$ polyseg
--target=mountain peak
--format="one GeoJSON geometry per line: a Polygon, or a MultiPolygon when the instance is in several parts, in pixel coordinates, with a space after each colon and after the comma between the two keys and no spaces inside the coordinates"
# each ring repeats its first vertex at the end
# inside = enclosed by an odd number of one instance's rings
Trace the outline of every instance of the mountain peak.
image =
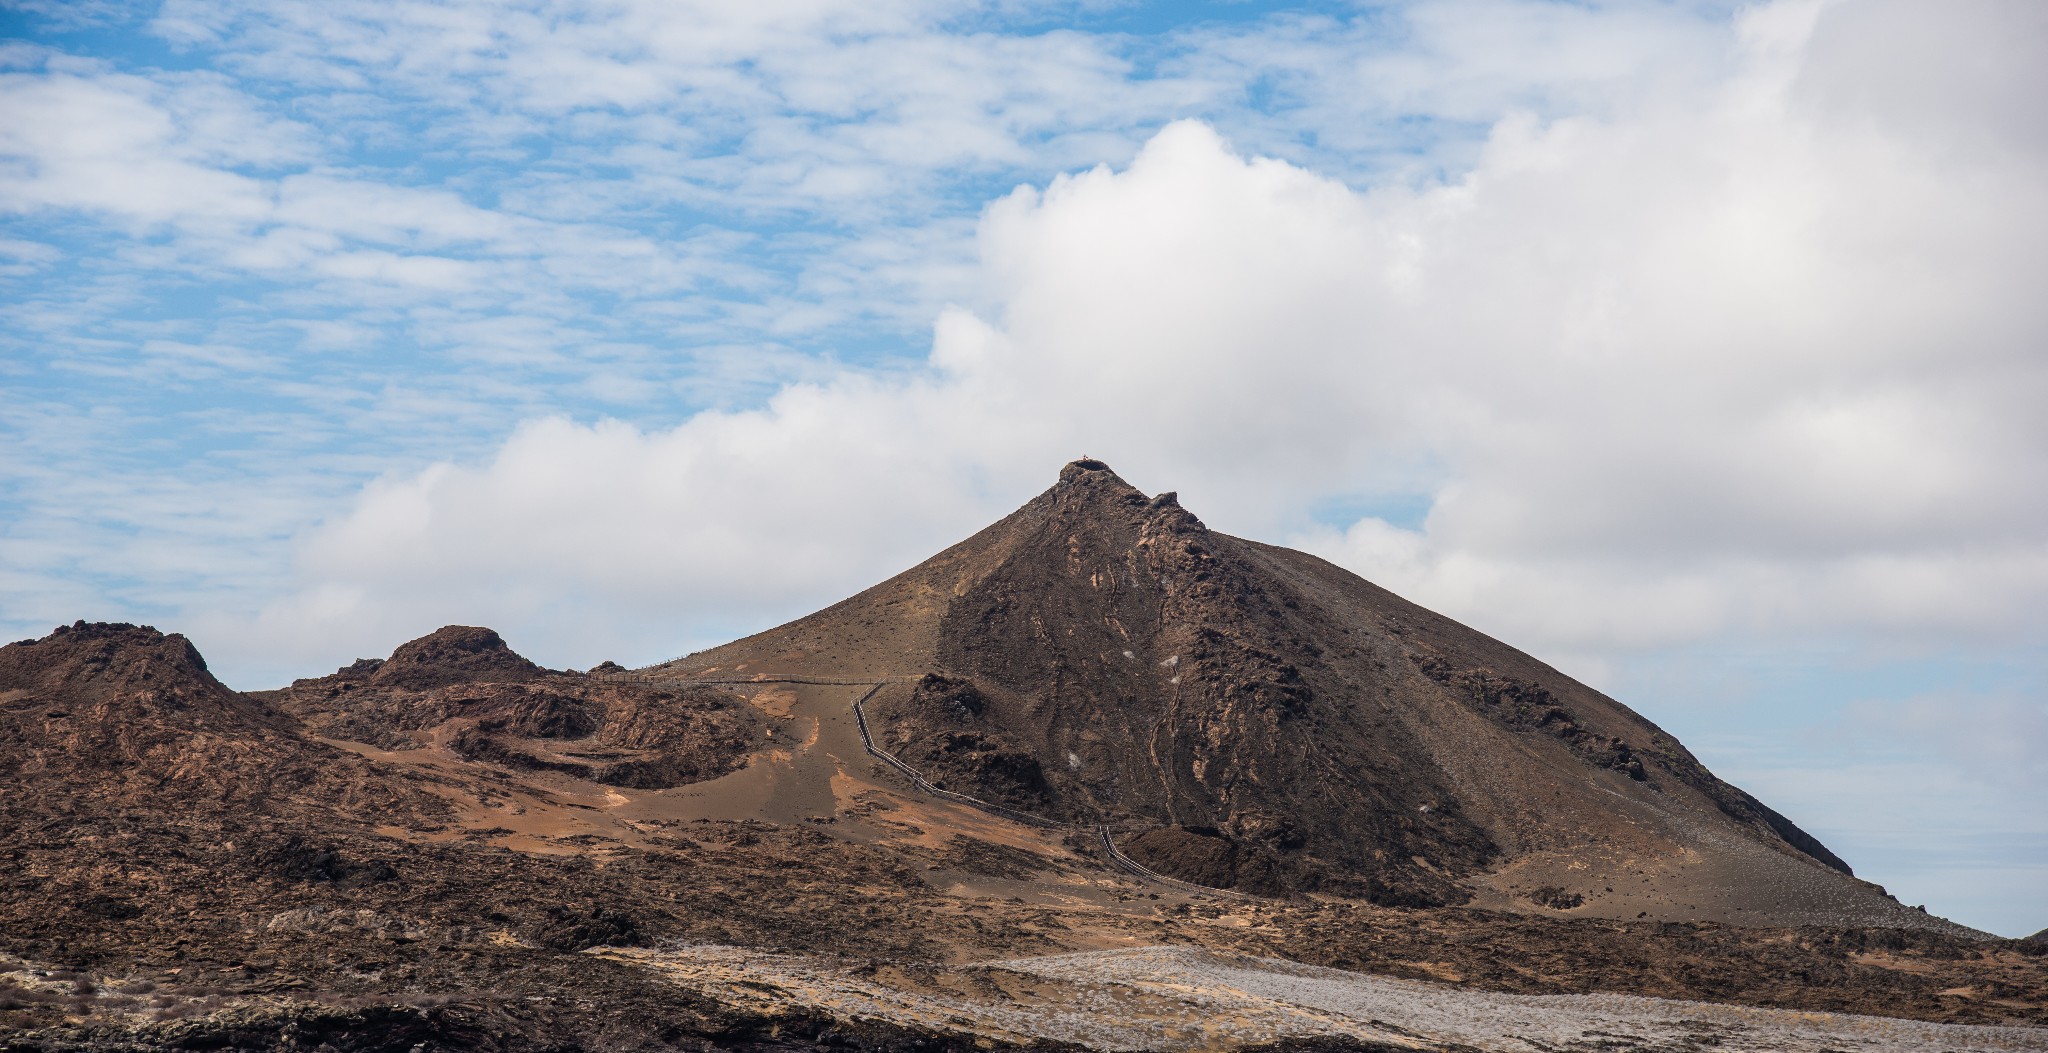
{"type": "Polygon", "coordinates": [[[1105,500],[1125,504],[1141,504],[1146,500],[1145,495],[1121,477],[1103,461],[1085,457],[1068,463],[1061,470],[1058,481],[1050,492],[1055,494],[1080,496],[1088,500],[1105,500]]]}
{"type": "Polygon", "coordinates": [[[1100,460],[1084,456],[1068,463],[1061,470],[1059,480],[1060,484],[1069,484],[1084,480],[1101,482],[1104,478],[1117,484],[1128,486],[1106,463],[1100,460]]]}
{"type": "Polygon", "coordinates": [[[1063,466],[1057,483],[1005,518],[920,565],[805,619],[663,665],[664,672],[887,678],[868,700],[866,718],[885,749],[938,784],[1011,809],[1115,831],[1139,863],[1188,880],[1260,892],[1317,891],[1399,905],[1451,903],[1620,917],[1826,920],[1850,903],[1869,917],[1898,921],[1902,909],[1860,883],[1819,842],[1706,770],[1669,735],[1627,708],[1502,643],[1396,597],[1322,560],[1209,530],[1170,491],[1147,497],[1100,460],[1085,456],[1063,466]]]}
{"type": "MultiPolygon", "coordinates": [[[[1207,532],[1200,520],[1179,505],[1177,492],[1166,491],[1152,498],[1119,476],[1105,462],[1084,456],[1062,467],[1058,483],[1045,495],[1052,499],[1056,514],[1072,515],[1076,514],[1097,515],[1113,510],[1142,534],[1207,532]]],[[[1017,515],[1028,516],[1033,506],[1027,504],[1017,515]]]]}

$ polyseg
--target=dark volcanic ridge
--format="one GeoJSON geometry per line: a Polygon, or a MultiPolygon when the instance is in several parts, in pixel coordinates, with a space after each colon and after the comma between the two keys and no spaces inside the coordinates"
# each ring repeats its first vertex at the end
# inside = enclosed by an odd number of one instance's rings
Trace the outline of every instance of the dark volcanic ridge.
{"type": "MultiPolygon", "coordinates": [[[[77,624],[0,649],[0,1049],[1495,1049],[1479,1030],[1248,999],[1246,983],[1347,1005],[1390,979],[1455,985],[1476,1012],[1505,1012],[1489,995],[1615,992],[1927,1021],[2048,1024],[2048,941],[1986,937],[1896,903],[1769,807],[1714,777],[1668,733],[1551,668],[1312,557],[1211,532],[1169,494],[1147,497],[1090,460],[1018,512],[889,582],[769,632],[645,670],[548,671],[484,628],[452,625],[369,660],[274,691],[234,692],[215,679],[185,638],[131,625],[77,624]],[[1126,1038],[1091,1047],[1077,1005],[1126,1038]],[[1221,983],[1162,998],[1156,984],[1221,983]]],[[[1748,1030],[1688,1031],[1713,1012],[1628,1018],[1583,1041],[1622,1051],[1760,1041],[1748,1030]]],[[[1924,1048],[2048,1048],[2048,1032],[1925,1031],[1924,1048]]],[[[1786,1049],[1851,1048],[1872,1025],[1783,1022],[1786,1049]]],[[[1414,989],[1415,1005],[1451,1004],[1450,988],[1414,989]]]]}

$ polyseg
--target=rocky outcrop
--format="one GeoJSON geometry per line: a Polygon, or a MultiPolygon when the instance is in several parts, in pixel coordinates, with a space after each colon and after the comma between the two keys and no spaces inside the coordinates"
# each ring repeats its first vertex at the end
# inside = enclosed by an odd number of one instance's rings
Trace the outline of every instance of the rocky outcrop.
{"type": "Polygon", "coordinates": [[[471,626],[446,626],[428,635],[399,646],[388,659],[376,664],[367,677],[369,683],[378,687],[424,690],[454,684],[528,681],[545,671],[509,648],[495,630],[471,626]]]}
{"type": "Polygon", "coordinates": [[[183,635],[162,633],[152,627],[120,623],[78,623],[57,628],[44,638],[19,641],[0,648],[0,691],[17,700],[33,699],[87,706],[114,704],[164,714],[183,713],[190,724],[242,714],[233,693],[212,676],[199,652],[183,635]]]}
{"type": "Polygon", "coordinates": [[[317,762],[292,733],[291,722],[220,684],[188,639],[141,625],[77,622],[45,636],[0,647],[0,768],[11,785],[35,785],[49,792],[60,786],[114,798],[248,804],[304,785],[317,776],[317,762]]]}
{"type": "Polygon", "coordinates": [[[1241,841],[1211,827],[1164,826],[1146,830],[1118,845],[1119,850],[1140,864],[1162,874],[1207,887],[1234,890],[1258,895],[1277,896],[1292,891],[1286,865],[1277,853],[1262,845],[1241,841]]]}
{"type": "Polygon", "coordinates": [[[717,777],[744,765],[765,731],[759,713],[728,692],[708,687],[674,688],[549,671],[511,651],[494,630],[453,625],[398,647],[388,660],[363,659],[326,677],[299,680],[265,698],[317,736],[399,751],[441,746],[461,759],[528,772],[555,772],[624,788],[663,789],[717,777]]]}

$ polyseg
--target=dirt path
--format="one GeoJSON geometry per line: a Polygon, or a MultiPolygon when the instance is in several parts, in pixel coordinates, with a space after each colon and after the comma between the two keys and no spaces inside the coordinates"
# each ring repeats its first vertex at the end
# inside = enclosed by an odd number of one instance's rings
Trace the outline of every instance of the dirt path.
{"type": "MultiPolygon", "coordinates": [[[[798,750],[799,755],[816,747],[829,730],[830,742],[823,747],[844,776],[855,745],[909,780],[919,790],[937,799],[965,805],[1004,819],[1044,829],[1083,829],[1069,824],[937,787],[910,765],[876,745],[863,705],[888,684],[914,682],[916,678],[888,677],[871,680],[830,677],[764,675],[746,678],[667,678],[625,673],[607,678],[682,687],[784,684],[867,687],[849,706],[854,739],[848,740],[845,713],[812,705],[792,709],[791,714],[814,721],[812,739],[798,750]]],[[[795,812],[808,812],[802,818],[833,815],[832,807],[818,812],[819,803],[832,801],[830,785],[816,786],[816,765],[797,764],[797,755],[779,754],[770,767],[747,779],[760,765],[699,786],[710,798],[731,795],[742,787],[755,788],[765,779],[768,783],[766,801],[755,817],[786,823],[795,812]]],[[[1163,875],[1129,858],[1118,849],[1108,826],[1097,825],[1093,832],[1108,858],[1121,870],[1142,880],[1192,894],[1252,899],[1244,894],[1200,885],[1163,875]]]]}

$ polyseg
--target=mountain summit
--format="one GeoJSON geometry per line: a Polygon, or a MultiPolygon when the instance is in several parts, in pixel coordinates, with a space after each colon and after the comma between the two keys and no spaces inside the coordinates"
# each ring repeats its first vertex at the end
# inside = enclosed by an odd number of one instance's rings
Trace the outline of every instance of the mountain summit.
{"type": "Polygon", "coordinates": [[[1157,871],[1196,883],[1265,894],[1315,890],[1403,906],[1465,903],[1619,917],[1703,918],[1755,922],[1908,922],[1910,914],[1791,821],[1713,775],[1674,738],[1623,705],[1522,653],[1309,555],[1212,532],[1170,492],[1148,497],[1096,459],[1068,463],[1056,484],[1001,521],[894,578],[802,620],[650,670],[660,676],[699,677],[725,672],[889,679],[868,706],[877,739],[905,762],[949,789],[1058,820],[1109,826],[1126,854],[1157,871]]]}

